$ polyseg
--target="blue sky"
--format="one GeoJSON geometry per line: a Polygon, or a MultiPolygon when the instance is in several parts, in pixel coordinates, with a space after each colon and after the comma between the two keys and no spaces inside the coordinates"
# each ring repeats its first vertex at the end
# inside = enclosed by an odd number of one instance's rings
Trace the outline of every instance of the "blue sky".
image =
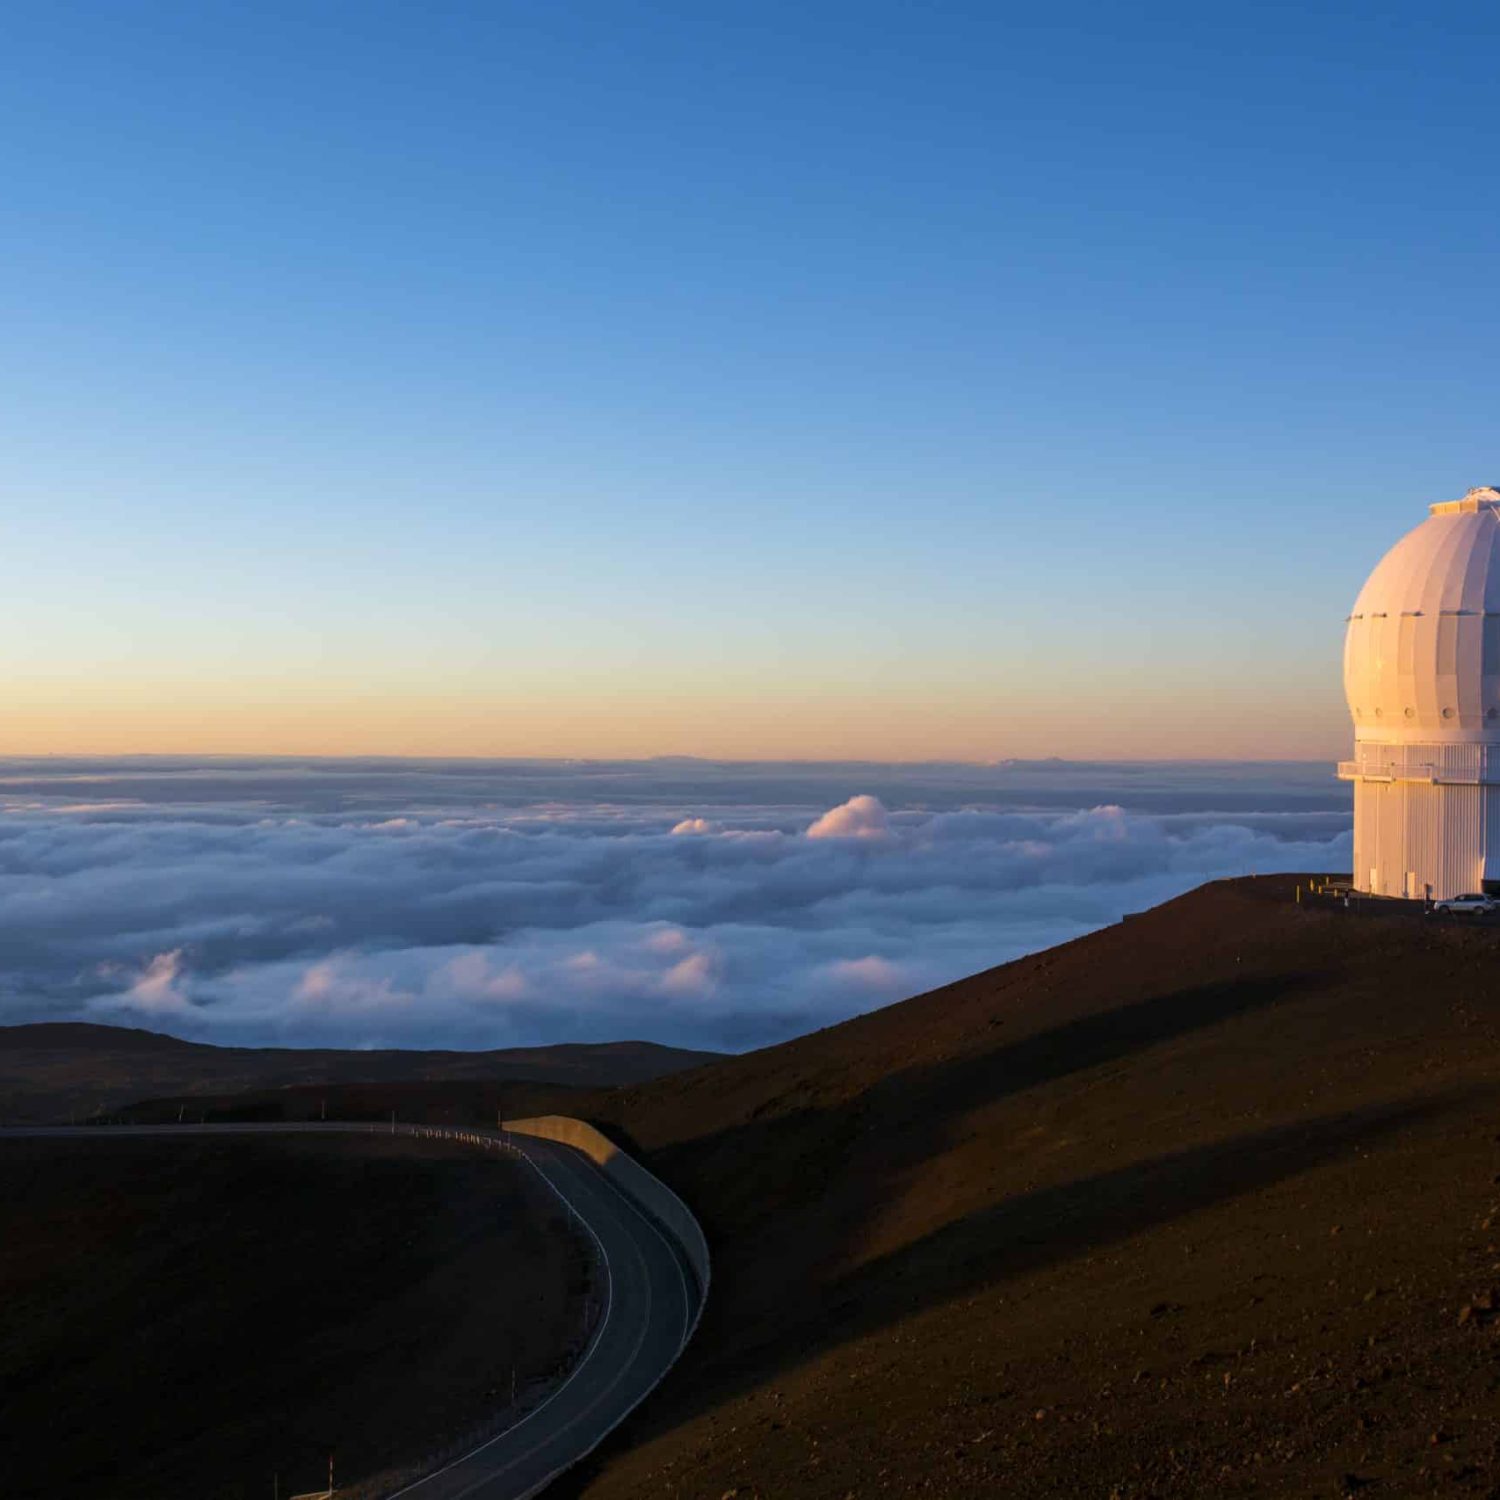
{"type": "Polygon", "coordinates": [[[1487,353],[1494,340],[1496,13],[1478,6],[352,4],[69,3],[7,5],[0,30],[0,619],[15,672],[0,752],[166,750],[871,756],[1336,755],[1348,731],[1337,680],[1342,617],[1374,559],[1434,501],[1497,478],[1487,353]]]}

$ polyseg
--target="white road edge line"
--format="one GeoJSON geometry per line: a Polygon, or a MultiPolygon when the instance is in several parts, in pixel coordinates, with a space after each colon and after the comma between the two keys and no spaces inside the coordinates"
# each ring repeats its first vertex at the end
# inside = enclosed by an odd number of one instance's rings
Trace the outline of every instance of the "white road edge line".
{"type": "MultiPolygon", "coordinates": [[[[610,1437],[613,1433],[657,1388],[675,1365],[675,1361],[661,1372],[646,1390],[601,1433],[594,1443],[585,1450],[559,1466],[546,1475],[533,1487],[515,1498],[515,1500],[533,1500],[550,1486],[559,1477],[585,1460],[610,1437]]],[[[707,1300],[708,1288],[706,1279],[701,1289],[697,1310],[688,1336],[688,1340],[697,1327],[707,1300]]],[[[683,1209],[690,1221],[696,1225],[696,1219],[686,1207],[679,1196],[663,1183],[661,1184],[683,1209]]],[[[600,1176],[605,1176],[603,1169],[590,1161],[600,1176]]],[[[661,1181],[651,1174],[656,1181],[661,1181]]],[[[701,1239],[701,1226],[699,1231],[701,1239]]]]}
{"type": "MultiPolygon", "coordinates": [[[[711,1284],[711,1263],[707,1242],[700,1223],[678,1193],[632,1156],[631,1160],[675,1203],[688,1223],[696,1230],[698,1245],[701,1250],[703,1261],[697,1306],[681,1347],[686,1348],[698,1326],[707,1303],[711,1284]]],[[[687,1254],[688,1247],[684,1242],[683,1247],[685,1258],[692,1259],[687,1254]]],[[[695,1278],[699,1275],[695,1265],[695,1278]]]]}
{"type": "Polygon", "coordinates": [[[686,1346],[691,1332],[692,1299],[682,1264],[682,1258],[652,1217],[604,1170],[596,1165],[596,1171],[618,1197],[656,1236],[666,1249],[678,1276],[683,1296],[683,1332],[678,1351],[679,1355],[686,1346]]]}
{"type": "Polygon", "coordinates": [[[500,1142],[532,1167],[556,1196],[588,1231],[598,1249],[606,1271],[608,1293],[605,1311],[584,1355],[562,1383],[541,1403],[524,1417],[464,1454],[388,1496],[386,1500],[395,1500],[467,1461],[518,1429],[540,1413],[567,1389],[590,1361],[598,1347],[613,1313],[614,1293],[614,1276],[608,1255],[597,1233],[570,1200],[523,1148],[500,1142]]]}
{"type": "MultiPolygon", "coordinates": [[[[525,1417],[443,1466],[388,1495],[385,1500],[397,1500],[465,1462],[524,1425],[561,1395],[591,1360],[613,1313],[614,1277],[609,1257],[596,1231],[529,1153],[506,1137],[523,1133],[482,1134],[443,1127],[391,1123],[391,1133],[431,1139],[449,1139],[484,1147],[498,1146],[525,1160],[588,1231],[599,1250],[606,1271],[608,1290],[605,1312],[584,1355],[560,1386],[525,1417]]],[[[676,1362],[675,1357],[637,1398],[610,1423],[588,1447],[556,1467],[515,1500],[533,1500],[556,1479],[589,1456],[652,1394],[676,1362]]],[[[359,1130],[385,1134],[385,1127],[372,1123],[366,1126],[351,1122],[258,1122],[247,1127],[243,1124],[193,1127],[197,1133],[240,1133],[359,1130]]],[[[682,1263],[657,1225],[601,1167],[581,1151],[582,1163],[608,1182],[617,1195],[648,1225],[668,1249],[684,1292],[685,1307],[692,1304],[682,1263]]],[[[590,1403],[590,1411],[619,1383],[643,1346],[650,1318],[646,1318],[630,1358],[600,1396],[590,1403]]],[[[705,1274],[696,1308],[678,1350],[679,1358],[701,1319],[709,1288],[705,1274]]],[[[173,1135],[172,1126],[124,1126],[120,1133],[173,1135]]],[[[696,1226],[696,1219],[670,1187],[648,1172],[682,1209],[689,1222],[696,1226]]],[[[482,1477],[452,1500],[458,1500],[502,1474],[504,1470],[482,1477]]],[[[13,1127],[5,1133],[23,1136],[33,1133],[25,1127],[13,1127]]],[[[42,1128],[37,1135],[60,1135],[73,1132],[42,1128]]],[[[94,1133],[87,1127],[76,1127],[78,1135],[94,1133]]],[[[563,1150],[576,1149],[540,1138],[545,1144],[559,1144],[563,1150]]],[[[651,1277],[646,1278],[648,1300],[651,1277]]],[[[705,1273],[708,1269],[705,1246],[705,1273]]]]}
{"type": "MultiPolygon", "coordinates": [[[[637,1247],[635,1254],[641,1265],[645,1286],[645,1316],[629,1356],[621,1365],[606,1387],[595,1396],[584,1409],[549,1438],[506,1464],[504,1468],[480,1477],[449,1500],[461,1500],[530,1457],[559,1435],[574,1427],[608,1398],[631,1371],[645,1343],[651,1324],[650,1311],[653,1298],[649,1268],[637,1247]]],[[[604,1434],[580,1454],[569,1459],[546,1475],[539,1485],[525,1492],[520,1500],[536,1495],[562,1473],[571,1468],[592,1450],[659,1382],[661,1376],[606,1429],[604,1434]]],[[[584,1155],[581,1160],[585,1167],[598,1173],[600,1169],[584,1155]]],[[[575,1149],[560,1143],[551,1143],[560,1145],[563,1150],[575,1149]]]]}

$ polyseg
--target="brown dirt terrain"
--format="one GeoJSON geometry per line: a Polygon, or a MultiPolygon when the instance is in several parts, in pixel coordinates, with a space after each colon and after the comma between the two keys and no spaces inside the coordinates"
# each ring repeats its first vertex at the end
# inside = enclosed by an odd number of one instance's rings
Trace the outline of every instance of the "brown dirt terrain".
{"type": "Polygon", "coordinates": [[[517,1083],[599,1088],[644,1081],[715,1059],[720,1055],[633,1041],[474,1051],[363,1050],[218,1047],[131,1028],[84,1023],[35,1023],[0,1027],[0,1122],[14,1124],[80,1121],[148,1096],[213,1094],[336,1083],[511,1080],[517,1083]]]}
{"type": "MultiPolygon", "coordinates": [[[[567,1111],[595,1119],[680,1189],[703,1221],[715,1255],[715,1285],[698,1339],[647,1407],[557,1493],[592,1500],[897,1496],[1160,1497],[1500,1495],[1500,928],[1420,919],[1401,907],[1363,914],[1294,904],[1291,877],[1216,883],[1109,929],[797,1041],[635,1087],[568,1097],[567,1111]]],[[[389,1090],[360,1088],[357,1108],[487,1120],[495,1101],[482,1089],[389,1090]]]]}
{"type": "Polygon", "coordinates": [[[513,1365],[521,1383],[544,1377],[582,1330],[588,1259],[549,1194],[526,1168],[451,1146],[377,1135],[364,1137],[9,1142],[0,1145],[0,1487],[7,1497],[58,1500],[265,1500],[278,1473],[281,1496],[320,1486],[332,1451],[343,1483],[425,1452],[508,1401],[513,1365]]]}
{"type": "Polygon", "coordinates": [[[699,1338],[653,1402],[562,1493],[602,1500],[906,1495],[1056,1497],[1500,1494],[1500,930],[1294,905],[1289,877],[1218,883],[1096,934],[791,1043],[597,1099],[593,1117],[638,1147],[701,1215],[715,1254],[715,1285],[699,1338]]]}
{"type": "Polygon", "coordinates": [[[125,1123],[170,1123],[178,1121],[205,1123],[313,1121],[326,1120],[385,1122],[394,1114],[400,1122],[432,1124],[495,1125],[500,1119],[550,1113],[576,1114],[580,1107],[597,1103],[598,1091],[506,1080],[462,1082],[425,1081],[332,1085],[309,1085],[211,1095],[189,1094],[147,1099],[118,1108],[111,1117],[125,1123]]]}

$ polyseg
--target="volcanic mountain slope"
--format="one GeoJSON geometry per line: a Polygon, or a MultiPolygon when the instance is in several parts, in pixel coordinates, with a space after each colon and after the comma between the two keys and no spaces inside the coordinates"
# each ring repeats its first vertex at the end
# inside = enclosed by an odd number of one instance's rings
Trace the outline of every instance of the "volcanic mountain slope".
{"type": "Polygon", "coordinates": [[[229,1048],[195,1043],[142,1030],[84,1023],[41,1023],[0,1028],[0,1123],[48,1122],[95,1114],[147,1096],[200,1095],[330,1083],[508,1079],[526,1083],[600,1087],[639,1082],[715,1059],[720,1055],[633,1041],[605,1044],[570,1044],[473,1052],[449,1051],[229,1048]]]}
{"type": "Polygon", "coordinates": [[[715,1284],[700,1335],[654,1401],[563,1493],[604,1500],[685,1496],[1187,1496],[1500,1493],[1500,1401],[1500,930],[1296,905],[1290,877],[1218,883],[1096,934],[791,1043],[595,1099],[593,1117],[639,1149],[700,1213],[715,1253],[715,1284]]]}
{"type": "Polygon", "coordinates": [[[0,1490],[11,1500],[248,1500],[314,1490],[334,1453],[341,1484],[397,1470],[505,1406],[513,1386],[522,1395],[540,1390],[578,1346],[592,1282],[588,1246],[533,1170],[459,1146],[384,1135],[132,1139],[101,1130],[84,1148],[60,1139],[0,1141],[0,1490]]]}

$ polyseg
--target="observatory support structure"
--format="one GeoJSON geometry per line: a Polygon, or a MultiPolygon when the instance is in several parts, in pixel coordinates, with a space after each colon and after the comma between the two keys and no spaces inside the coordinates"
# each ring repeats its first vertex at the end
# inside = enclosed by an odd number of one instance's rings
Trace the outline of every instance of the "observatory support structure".
{"type": "Polygon", "coordinates": [[[1339,765],[1340,778],[1354,782],[1354,884],[1357,889],[1381,896],[1442,899],[1478,890],[1500,892],[1500,746],[1469,744],[1385,744],[1364,742],[1356,746],[1357,759],[1339,765]]]}

